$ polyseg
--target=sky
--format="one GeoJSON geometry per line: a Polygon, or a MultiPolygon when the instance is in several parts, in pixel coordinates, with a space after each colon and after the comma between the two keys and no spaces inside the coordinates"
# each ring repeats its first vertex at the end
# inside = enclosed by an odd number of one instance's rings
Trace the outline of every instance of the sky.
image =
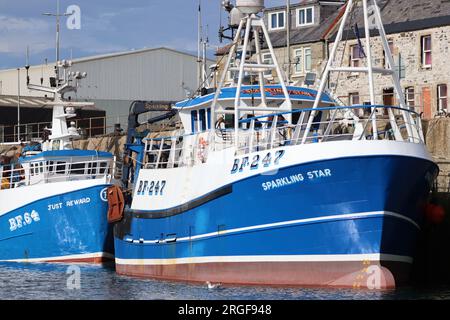
{"type": "MultiPolygon", "coordinates": [[[[221,0],[60,0],[61,13],[65,12],[70,5],[77,5],[81,10],[80,29],[67,29],[67,17],[61,18],[61,59],[79,58],[88,56],[163,46],[186,52],[197,54],[198,3],[201,2],[204,30],[208,29],[210,44],[208,54],[211,58],[216,48],[221,45],[217,36],[221,18],[225,24],[227,17],[221,9],[221,0]]],[[[55,62],[55,50],[56,26],[55,17],[44,16],[43,13],[56,13],[56,0],[0,0],[0,69],[23,67],[26,63],[27,45],[29,49],[29,63],[33,65],[43,63],[47,58],[49,63],[55,62]]],[[[266,8],[285,4],[287,0],[265,0],[266,8]]]]}

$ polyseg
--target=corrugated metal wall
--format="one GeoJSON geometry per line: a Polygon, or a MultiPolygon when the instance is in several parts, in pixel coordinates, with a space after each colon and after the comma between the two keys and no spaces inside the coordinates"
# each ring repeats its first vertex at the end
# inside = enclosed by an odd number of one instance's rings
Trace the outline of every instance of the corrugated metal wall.
{"type": "Polygon", "coordinates": [[[78,98],[85,99],[118,100],[150,100],[173,101],[184,99],[186,95],[183,84],[192,89],[197,89],[197,66],[196,57],[166,49],[156,49],[150,51],[85,61],[75,62],[73,69],[88,72],[88,77],[82,82],[78,92],[78,98]]]}
{"type": "MultiPolygon", "coordinates": [[[[165,48],[139,50],[120,54],[114,54],[75,60],[71,71],[88,72],[88,77],[82,80],[75,99],[95,102],[97,107],[106,111],[106,115],[108,119],[107,124],[110,127],[119,120],[123,128],[126,128],[126,118],[130,104],[133,100],[168,101],[178,101],[186,98],[186,92],[183,86],[193,91],[197,90],[197,57],[192,55],[165,48]]],[[[0,95],[17,95],[17,69],[0,71],[1,90],[0,95]]],[[[54,75],[53,71],[54,65],[49,63],[45,66],[32,66],[29,73],[32,84],[39,84],[43,73],[45,87],[49,85],[49,77],[54,75]]],[[[29,91],[26,87],[26,74],[23,67],[20,72],[21,96],[42,96],[45,94],[35,91],[29,91]]],[[[215,61],[208,61],[209,66],[215,61]]]]}

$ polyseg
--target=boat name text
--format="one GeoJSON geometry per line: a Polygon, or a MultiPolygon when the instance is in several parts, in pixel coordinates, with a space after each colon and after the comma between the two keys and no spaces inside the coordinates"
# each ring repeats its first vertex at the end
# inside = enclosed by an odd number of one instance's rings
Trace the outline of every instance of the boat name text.
{"type": "Polygon", "coordinates": [[[250,157],[246,157],[234,160],[233,166],[231,170],[231,174],[234,174],[238,172],[242,172],[248,167],[252,170],[257,170],[260,166],[261,163],[265,169],[273,165],[278,165],[281,159],[285,154],[285,150],[280,150],[275,152],[275,154],[272,158],[272,153],[268,152],[263,158],[261,155],[255,155],[250,161],[250,157]]]}
{"type": "Polygon", "coordinates": [[[55,203],[51,204],[48,205],[48,211],[52,211],[59,210],[63,208],[63,206],[68,207],[72,207],[81,205],[88,204],[91,202],[91,198],[90,197],[86,197],[84,198],[73,200],[67,200],[64,204],[64,202],[55,203]]]}
{"type": "Polygon", "coordinates": [[[139,182],[139,186],[137,191],[137,195],[162,196],[163,196],[163,192],[166,185],[166,181],[165,180],[159,181],[152,181],[142,180],[139,182]]]}
{"type": "Polygon", "coordinates": [[[38,212],[34,210],[33,209],[31,213],[27,212],[22,215],[19,215],[13,218],[9,219],[10,229],[11,232],[22,228],[35,222],[39,222],[40,221],[40,217],[38,212]]]}
{"type": "Polygon", "coordinates": [[[279,188],[303,182],[305,180],[305,176],[309,180],[315,180],[333,176],[331,169],[323,169],[321,170],[314,170],[310,171],[305,174],[300,173],[285,177],[269,181],[262,183],[262,187],[264,191],[268,191],[279,188]]]}

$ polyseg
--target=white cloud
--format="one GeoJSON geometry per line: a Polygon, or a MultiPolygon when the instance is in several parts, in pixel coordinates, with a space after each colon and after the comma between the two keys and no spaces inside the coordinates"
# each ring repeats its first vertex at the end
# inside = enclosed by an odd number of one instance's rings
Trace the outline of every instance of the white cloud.
{"type": "Polygon", "coordinates": [[[34,18],[19,18],[2,15],[0,15],[0,53],[18,54],[22,54],[25,52],[27,45],[30,46],[30,49],[35,52],[41,52],[48,49],[54,41],[54,36],[50,33],[51,27],[50,22],[34,18]]]}

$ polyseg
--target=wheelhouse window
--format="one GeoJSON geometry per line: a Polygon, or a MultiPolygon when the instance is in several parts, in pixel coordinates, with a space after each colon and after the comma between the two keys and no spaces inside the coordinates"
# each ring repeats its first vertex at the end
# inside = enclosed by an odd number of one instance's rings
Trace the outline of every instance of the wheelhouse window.
{"type": "Polygon", "coordinates": [[[431,35],[421,36],[421,47],[422,63],[422,67],[425,68],[431,68],[432,64],[432,40],[431,35]]]}
{"type": "Polygon", "coordinates": [[[56,168],[56,172],[55,173],[57,174],[64,175],[66,170],[66,163],[64,162],[57,162],[56,168]]]}
{"type": "Polygon", "coordinates": [[[53,140],[52,145],[52,150],[59,150],[61,145],[61,140],[53,140]]]}
{"type": "Polygon", "coordinates": [[[47,173],[53,173],[55,168],[54,166],[54,162],[52,161],[47,161],[47,173]]]}
{"type": "Polygon", "coordinates": [[[70,171],[70,175],[84,175],[85,173],[85,167],[86,167],[85,163],[73,163],[75,164],[71,164],[70,171]]]}
{"type": "Polygon", "coordinates": [[[298,27],[311,25],[314,24],[314,7],[309,7],[305,8],[297,9],[297,25],[298,27]]]}
{"type": "Polygon", "coordinates": [[[285,28],[285,11],[281,11],[277,12],[269,13],[269,30],[280,30],[285,28]]]}
{"type": "Polygon", "coordinates": [[[212,109],[209,108],[205,109],[195,110],[191,111],[191,119],[192,131],[193,133],[205,131],[211,128],[211,110],[212,109]]]}
{"type": "Polygon", "coordinates": [[[199,112],[200,125],[200,129],[201,131],[205,131],[207,127],[206,118],[206,114],[205,109],[200,109],[199,112]]]}
{"type": "Polygon", "coordinates": [[[360,67],[361,65],[361,60],[364,56],[360,46],[357,44],[358,45],[354,45],[350,46],[350,67],[360,67]]]}
{"type": "Polygon", "coordinates": [[[97,162],[90,162],[88,165],[88,175],[96,175],[97,173],[97,162]]]}
{"type": "Polygon", "coordinates": [[[106,171],[108,166],[106,162],[100,162],[100,166],[99,171],[100,174],[105,174],[106,171]]]}
{"type": "Polygon", "coordinates": [[[415,106],[415,92],[414,87],[407,87],[405,90],[406,105],[409,106],[415,106]]]}
{"type": "Polygon", "coordinates": [[[447,85],[445,84],[441,84],[437,86],[438,94],[438,110],[441,111],[447,111],[447,85]]]}

